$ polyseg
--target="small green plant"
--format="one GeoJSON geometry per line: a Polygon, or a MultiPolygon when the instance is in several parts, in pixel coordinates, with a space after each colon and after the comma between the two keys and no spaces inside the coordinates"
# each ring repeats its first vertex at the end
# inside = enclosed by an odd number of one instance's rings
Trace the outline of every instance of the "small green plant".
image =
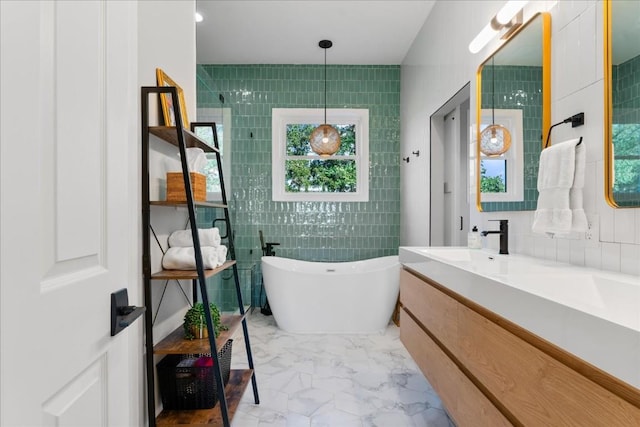
{"type": "MultiPolygon", "coordinates": [[[[186,313],[184,319],[184,326],[185,338],[191,340],[197,337],[203,338],[208,336],[206,322],[204,306],[201,302],[196,302],[186,313]],[[204,331],[204,334],[200,334],[200,331],[204,331]]],[[[220,313],[217,307],[214,303],[209,303],[211,317],[215,333],[215,337],[218,337],[220,331],[228,329],[227,327],[221,324],[221,318],[220,313]]]]}

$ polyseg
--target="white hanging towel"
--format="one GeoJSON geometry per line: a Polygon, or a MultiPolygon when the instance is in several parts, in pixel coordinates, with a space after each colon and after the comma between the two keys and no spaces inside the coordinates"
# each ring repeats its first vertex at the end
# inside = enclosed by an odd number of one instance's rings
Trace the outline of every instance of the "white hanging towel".
{"type": "MultiPolygon", "coordinates": [[[[191,229],[186,230],[178,230],[173,232],[169,237],[168,242],[170,247],[193,247],[193,242],[191,229]]],[[[199,233],[200,246],[204,247],[208,246],[215,247],[219,246],[221,241],[220,233],[218,228],[214,227],[213,228],[203,229],[198,229],[199,233]]]]}
{"type": "Polygon", "coordinates": [[[544,233],[552,235],[566,235],[572,232],[583,232],[587,230],[587,220],[583,209],[582,190],[584,186],[584,181],[586,154],[584,144],[580,144],[583,138],[578,138],[555,144],[543,150],[540,157],[537,187],[539,194],[532,229],[535,233],[544,233]]]}
{"type": "MultiPolygon", "coordinates": [[[[168,249],[163,257],[162,262],[163,268],[167,270],[195,270],[196,268],[194,249],[193,247],[172,247],[168,249]]],[[[222,264],[219,261],[218,250],[214,247],[201,247],[201,251],[203,260],[204,269],[212,269],[217,267],[222,264]]]]}

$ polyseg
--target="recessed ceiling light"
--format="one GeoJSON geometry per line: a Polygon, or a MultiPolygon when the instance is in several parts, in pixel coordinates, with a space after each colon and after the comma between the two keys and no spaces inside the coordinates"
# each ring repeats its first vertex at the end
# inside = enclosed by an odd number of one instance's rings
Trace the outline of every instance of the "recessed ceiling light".
{"type": "Polygon", "coordinates": [[[196,12],[195,15],[195,22],[197,22],[198,23],[203,21],[204,20],[203,15],[198,12],[196,12]]]}

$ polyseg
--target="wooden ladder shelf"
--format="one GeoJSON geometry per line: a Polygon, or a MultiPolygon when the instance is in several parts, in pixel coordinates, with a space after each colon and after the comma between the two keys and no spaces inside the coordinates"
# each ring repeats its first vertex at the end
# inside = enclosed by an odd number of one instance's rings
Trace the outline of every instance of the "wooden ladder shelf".
{"type": "Polygon", "coordinates": [[[206,279],[226,270],[232,269],[236,290],[239,315],[222,315],[221,323],[227,327],[216,339],[210,315],[206,317],[209,339],[184,340],[182,326],[154,345],[153,314],[151,309],[146,310],[145,317],[147,408],[149,426],[184,425],[218,425],[228,427],[248,384],[252,382],[254,401],[258,405],[259,399],[245,312],[241,294],[239,276],[235,255],[232,230],[225,189],[219,144],[215,123],[191,123],[191,129],[184,129],[178,95],[176,87],[141,87],[142,126],[142,204],[143,236],[143,265],[145,306],[153,308],[152,293],[152,283],[162,280],[193,280],[193,303],[197,298],[199,288],[203,304],[208,312],[209,300],[206,284],[206,279]],[[216,387],[218,391],[218,403],[212,409],[184,410],[164,410],[156,418],[154,355],[185,354],[204,354],[211,353],[216,387]],[[151,273],[151,206],[186,207],[194,246],[196,269],[191,271],[165,270],[151,273]],[[149,165],[150,135],[179,148],[187,200],[183,202],[174,202],[150,200],[149,165]],[[196,217],[196,208],[222,210],[227,235],[223,237],[228,248],[228,261],[214,269],[204,269],[200,248],[196,217]],[[198,147],[209,153],[214,153],[217,161],[221,190],[222,202],[203,202],[194,200],[186,158],[187,147],[198,147]],[[243,331],[249,369],[231,371],[228,383],[224,385],[218,357],[218,349],[222,349],[240,327],[243,331]],[[149,98],[150,94],[171,96],[176,126],[149,126],[149,98]],[[200,127],[210,128],[213,136],[213,146],[196,136],[195,129],[200,127]]]}

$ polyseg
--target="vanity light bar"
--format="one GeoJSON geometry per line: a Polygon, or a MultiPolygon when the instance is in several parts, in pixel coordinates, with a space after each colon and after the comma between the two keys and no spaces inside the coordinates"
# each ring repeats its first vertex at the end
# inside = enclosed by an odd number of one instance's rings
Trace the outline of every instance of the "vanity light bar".
{"type": "Polygon", "coordinates": [[[529,1],[521,1],[511,0],[513,1],[508,1],[496,15],[495,17],[498,23],[502,25],[508,24],[524,7],[529,1]]]}
{"type": "Polygon", "coordinates": [[[477,53],[492,39],[497,32],[489,22],[478,35],[473,39],[469,45],[469,49],[471,53],[477,53]]]}
{"type": "Polygon", "coordinates": [[[521,11],[528,1],[514,0],[509,0],[492,19],[471,42],[468,47],[471,53],[477,53],[502,29],[510,26],[511,22],[521,11]]]}

